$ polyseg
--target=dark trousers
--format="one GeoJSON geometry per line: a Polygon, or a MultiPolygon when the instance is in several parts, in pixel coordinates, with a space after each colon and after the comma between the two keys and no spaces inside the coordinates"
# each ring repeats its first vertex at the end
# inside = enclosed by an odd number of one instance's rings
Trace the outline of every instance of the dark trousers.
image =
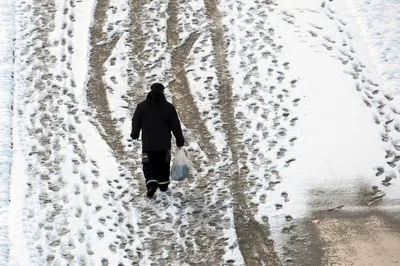
{"type": "Polygon", "coordinates": [[[143,152],[142,156],[143,170],[146,180],[146,186],[148,191],[151,188],[160,188],[161,191],[166,191],[168,188],[170,182],[169,178],[170,174],[170,166],[171,156],[170,149],[166,151],[151,151],[143,152]]]}

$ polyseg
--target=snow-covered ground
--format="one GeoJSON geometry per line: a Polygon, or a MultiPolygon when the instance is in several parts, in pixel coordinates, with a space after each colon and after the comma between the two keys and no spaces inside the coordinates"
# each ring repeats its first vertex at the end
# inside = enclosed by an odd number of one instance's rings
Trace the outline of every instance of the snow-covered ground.
{"type": "Polygon", "coordinates": [[[0,205],[0,264],[4,265],[8,262],[9,239],[8,233],[9,229],[8,222],[9,204],[10,194],[9,196],[10,180],[10,176],[12,157],[12,144],[11,140],[12,128],[13,87],[13,73],[14,75],[13,60],[14,26],[14,18],[15,14],[13,6],[13,1],[9,0],[2,0],[0,3],[0,126],[1,124],[0,133],[0,205]]]}
{"type": "MultiPolygon", "coordinates": [[[[394,3],[385,5],[390,10],[385,20],[392,23],[380,23],[376,26],[357,24],[351,9],[346,1],[280,1],[275,5],[258,1],[242,2],[225,0],[221,2],[221,9],[224,13],[229,43],[230,70],[234,76],[234,87],[238,127],[243,133],[243,142],[247,144],[250,189],[249,197],[254,206],[256,219],[261,222],[268,220],[277,249],[284,261],[287,248],[285,245],[293,236],[297,236],[296,223],[318,211],[322,211],[345,204],[344,209],[361,210],[372,203],[374,198],[384,195],[382,203],[386,210],[395,211],[399,208],[397,152],[400,138],[398,124],[398,104],[391,98],[396,89],[399,61],[397,52],[390,52],[392,59],[386,64],[380,59],[390,45],[392,51],[400,48],[396,34],[400,18],[398,5],[394,3]],[[360,33],[368,32],[372,28],[378,37],[383,26],[388,37],[381,36],[381,43],[366,44],[360,33]],[[363,193],[373,193],[373,186],[377,186],[377,194],[361,199],[363,193]],[[375,51],[372,55],[369,49],[371,45],[375,51]]],[[[369,12],[367,8],[360,16],[360,21],[369,12]]]]}
{"type": "Polygon", "coordinates": [[[378,1],[356,0],[348,0],[349,4],[353,11],[353,16],[356,20],[362,35],[369,51],[370,55],[379,74],[382,88],[396,95],[396,101],[399,97],[400,93],[400,20],[399,12],[400,8],[400,2],[396,0],[382,0],[378,1]]]}
{"type": "MultiPolygon", "coordinates": [[[[127,25],[123,16],[119,16],[119,24],[112,23],[112,16],[109,20],[115,34],[120,32],[121,36],[106,63],[106,74],[107,94],[113,118],[118,121],[118,127],[124,136],[129,136],[131,128],[131,117],[133,109],[138,102],[144,100],[148,90],[148,85],[156,81],[166,84],[166,97],[171,101],[188,96],[172,90],[171,68],[181,68],[186,73],[188,82],[191,86],[186,93],[191,92],[193,99],[208,130],[215,133],[210,141],[220,153],[227,145],[221,126],[220,112],[217,103],[218,94],[215,73],[213,65],[212,46],[209,33],[201,29],[205,23],[204,4],[192,2],[189,8],[181,4],[175,6],[180,12],[177,18],[177,25],[168,25],[165,13],[168,7],[165,2],[156,2],[147,3],[143,8],[154,12],[142,14],[141,30],[144,36],[150,36],[141,45],[139,41],[128,42],[129,38],[136,37],[127,35],[127,25]],[[168,47],[167,32],[173,26],[181,26],[182,30],[179,34],[176,45],[180,45],[190,38],[190,34],[194,31],[200,34],[192,49],[184,51],[188,53],[187,62],[181,65],[175,58],[180,58],[180,54],[170,55],[176,47],[168,47]],[[144,76],[140,77],[140,71],[144,71],[144,76]],[[142,70],[137,71],[138,64],[142,70]],[[130,75],[136,83],[129,79],[130,75]],[[136,51],[142,46],[142,51],[136,51]],[[131,72],[132,68],[136,70],[131,72]]],[[[185,259],[188,263],[205,263],[209,254],[203,254],[207,249],[198,247],[209,242],[197,243],[195,235],[203,231],[211,230],[217,237],[225,240],[224,244],[219,242],[218,247],[211,252],[217,252],[221,249],[224,253],[221,259],[239,262],[243,261],[237,245],[237,241],[234,228],[233,211],[230,198],[226,198],[229,193],[224,185],[227,181],[220,177],[220,169],[226,166],[229,162],[229,158],[219,158],[215,165],[209,165],[208,159],[199,146],[193,133],[183,121],[187,145],[188,156],[200,166],[192,168],[193,176],[197,177],[188,184],[181,185],[172,183],[172,188],[177,194],[191,194],[196,200],[186,204],[184,199],[161,198],[163,205],[149,206],[141,198],[134,200],[134,204],[140,204],[137,217],[146,217],[140,222],[152,224],[153,228],[160,226],[166,227],[165,232],[177,236],[169,239],[161,239],[163,235],[157,232],[148,231],[145,237],[145,243],[151,240],[161,243],[165,243],[165,253],[152,255],[144,258],[140,262],[146,265],[156,258],[165,260],[174,258],[175,251],[169,251],[167,247],[176,245],[184,249],[193,250],[193,254],[185,259]],[[215,225],[209,226],[204,222],[200,221],[195,218],[199,208],[210,209],[218,208],[226,209],[224,213],[204,214],[207,220],[224,220],[220,224],[222,230],[215,231],[215,225]],[[197,191],[196,187],[205,185],[202,180],[208,178],[209,192],[204,193],[197,191]],[[159,208],[166,205],[170,206],[165,212],[159,208]],[[158,216],[149,216],[149,210],[158,214],[158,216]],[[180,237],[181,234],[189,234],[185,237],[180,237]],[[167,221],[172,216],[171,224],[167,221]],[[215,176],[207,176],[213,172],[215,176]]],[[[128,152],[133,155],[132,164],[140,166],[141,150],[139,143],[124,140],[128,152]]],[[[124,10],[124,1],[115,0],[112,5],[115,10],[124,10]]],[[[139,180],[144,177],[139,166],[135,171],[136,179],[139,180]]],[[[183,112],[182,108],[186,106],[177,104],[179,111],[183,112]]]]}
{"type": "Polygon", "coordinates": [[[131,188],[123,178],[117,180],[119,189],[115,188],[113,182],[118,176],[127,175],[116,160],[110,148],[101,137],[95,126],[96,122],[91,119],[86,96],[89,68],[89,28],[91,24],[95,1],[56,1],[53,6],[47,3],[38,6],[30,0],[16,3],[17,23],[16,58],[14,125],[14,151],[12,177],[10,220],[13,225],[10,235],[12,244],[10,252],[10,261],[16,265],[44,265],[48,263],[55,265],[88,265],[128,263],[129,259],[116,251],[119,241],[124,241],[125,237],[135,235],[127,229],[117,226],[122,220],[135,227],[137,222],[134,208],[129,216],[125,215],[124,206],[131,200],[126,198],[131,188]],[[40,47],[39,53],[35,54],[34,49],[40,47]],[[114,196],[119,198],[114,201],[114,196]]]}
{"type": "Polygon", "coordinates": [[[333,1],[307,0],[254,1],[220,0],[219,10],[223,21],[215,21],[206,0],[182,1],[74,0],[68,1],[0,0],[0,182],[0,265],[7,265],[144,265],[218,265],[244,265],[245,258],[235,231],[235,196],[231,166],[237,162],[240,169],[248,169],[241,183],[253,219],[271,227],[271,236],[282,261],[287,258],[288,240],[297,234],[296,223],[314,212],[342,206],[343,210],[354,211],[375,205],[374,200],[379,198],[378,207],[388,212],[399,211],[400,134],[400,61],[400,5],[398,1],[337,0],[333,1]],[[178,106],[187,140],[186,152],[193,163],[190,183],[172,183],[170,194],[159,194],[154,202],[148,202],[144,197],[140,157],[141,145],[129,139],[131,115],[136,104],[145,98],[149,83],[160,81],[167,85],[166,96],[178,106]],[[234,113],[231,121],[223,121],[228,117],[221,87],[228,88],[218,69],[226,69],[230,71],[234,113]],[[235,128],[235,136],[243,145],[243,150],[234,151],[226,125],[235,128]],[[105,88],[104,98],[94,102],[89,92],[101,82],[105,88]],[[228,51],[215,51],[226,45],[228,51]],[[225,56],[227,66],[220,66],[225,56]],[[236,152],[239,162],[232,161],[236,152]]]}
{"type": "MultiPolygon", "coordinates": [[[[274,238],[279,247],[294,234],[296,221],[308,216],[312,213],[344,205],[344,210],[359,209],[372,203],[372,197],[363,198],[363,193],[372,193],[372,187],[376,185],[384,197],[382,203],[390,211],[398,211],[399,203],[398,191],[399,187],[397,159],[397,143],[400,138],[398,127],[398,103],[392,100],[393,89],[388,88],[386,81],[392,85],[400,80],[393,77],[398,74],[398,64],[394,58],[388,65],[376,65],[376,60],[371,60],[371,55],[359,31],[366,30],[355,23],[354,17],[345,1],[296,1],[280,1],[274,12],[270,14],[269,19],[280,37],[284,53],[290,63],[290,69],[298,78],[296,86],[291,89],[300,100],[295,112],[298,121],[295,126],[288,130],[288,134],[297,138],[295,145],[287,149],[288,157],[297,159],[288,167],[276,166],[283,179],[267,196],[267,202],[259,205],[259,216],[268,215],[274,238]],[[377,67],[391,70],[392,80],[384,73],[375,71],[377,67]],[[389,184],[383,181],[392,179],[389,184]]],[[[399,21],[399,7],[391,5],[398,13],[390,11],[392,21],[399,21]]],[[[389,30],[398,29],[392,23],[385,26],[389,30]]],[[[376,51],[372,56],[385,53],[375,47],[376,51]]],[[[399,49],[400,45],[392,42],[392,49],[399,49]]],[[[388,32],[388,41],[394,36],[388,32]]],[[[391,54],[396,57],[396,53],[391,54]]]]}

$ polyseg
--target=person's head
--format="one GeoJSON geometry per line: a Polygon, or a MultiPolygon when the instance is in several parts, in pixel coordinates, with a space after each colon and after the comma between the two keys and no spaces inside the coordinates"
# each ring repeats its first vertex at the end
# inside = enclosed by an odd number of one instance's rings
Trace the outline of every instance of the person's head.
{"type": "Polygon", "coordinates": [[[159,92],[163,93],[165,89],[164,85],[160,83],[153,83],[150,87],[151,91],[158,92],[159,92]]]}

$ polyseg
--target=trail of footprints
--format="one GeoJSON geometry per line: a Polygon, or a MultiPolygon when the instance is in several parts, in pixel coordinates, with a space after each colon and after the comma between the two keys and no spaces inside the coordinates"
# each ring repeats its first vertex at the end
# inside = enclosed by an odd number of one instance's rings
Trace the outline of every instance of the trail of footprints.
{"type": "MultiPolygon", "coordinates": [[[[226,220],[220,210],[226,210],[230,206],[224,200],[228,195],[224,189],[216,188],[220,191],[219,200],[215,202],[213,198],[215,194],[216,184],[212,179],[218,181],[220,172],[216,169],[211,167],[199,147],[191,145],[187,149],[187,153],[191,161],[198,163],[192,170],[193,174],[196,178],[189,184],[180,184],[176,187],[172,184],[172,192],[164,193],[158,192],[157,198],[149,203],[144,197],[144,191],[140,189],[134,190],[126,189],[132,182],[132,176],[123,172],[118,179],[107,181],[112,188],[117,191],[117,195],[104,194],[107,200],[111,198],[122,202],[125,211],[133,212],[132,206],[137,207],[138,215],[137,221],[126,219],[121,226],[127,232],[121,241],[121,246],[125,251],[125,255],[130,261],[138,264],[148,260],[172,265],[182,260],[181,255],[185,251],[185,261],[195,264],[214,264],[218,262],[209,260],[220,258],[224,251],[226,239],[221,238],[220,232],[228,228],[230,220],[226,220]],[[125,178],[127,185],[117,181],[125,178]],[[142,244],[138,247],[138,241],[142,244]]],[[[148,61],[142,62],[148,73],[156,72],[159,64],[151,61],[161,62],[166,44],[157,38],[150,37],[143,52],[148,61]]],[[[144,179],[141,168],[140,145],[136,142],[132,142],[129,138],[126,153],[133,158],[121,163],[131,170],[133,175],[141,184],[144,179]]],[[[165,28],[160,27],[150,27],[154,21],[147,17],[143,17],[142,23],[149,26],[143,30],[147,36],[163,36],[165,28]]],[[[118,61],[124,58],[111,56],[110,65],[117,65],[118,61]]],[[[145,84],[149,84],[155,80],[155,75],[147,75],[145,84]]],[[[187,142],[192,143],[197,141],[186,131],[187,142]]],[[[113,86],[120,82],[116,79],[109,84],[111,93],[113,90],[113,86]]],[[[127,56],[134,64],[137,55],[131,54],[127,56]]],[[[98,223],[107,224],[107,219],[101,217],[98,223]]],[[[130,75],[129,84],[133,84],[134,76],[130,75]]],[[[128,97],[123,96],[128,102],[133,100],[128,97]]],[[[131,90],[128,94],[140,94],[131,90]]],[[[99,232],[99,237],[102,237],[104,232],[99,232]]],[[[158,9],[162,7],[154,3],[158,9]]]]}
{"type": "MultiPolygon", "coordinates": [[[[250,111],[250,115],[246,116],[241,110],[236,113],[239,130],[243,133],[246,151],[249,155],[247,159],[247,164],[250,170],[248,177],[250,184],[250,200],[253,212],[258,213],[258,204],[266,204],[268,191],[277,189],[276,185],[280,183],[282,179],[279,170],[283,167],[288,167],[296,159],[288,156],[288,150],[296,143],[297,137],[289,135],[290,128],[296,126],[298,119],[291,111],[300,103],[300,98],[295,98],[291,92],[296,87],[297,79],[291,78],[289,62],[285,60],[282,52],[283,46],[278,43],[273,26],[267,22],[268,13],[275,11],[273,5],[266,5],[256,0],[256,5],[246,10],[245,3],[236,3],[236,9],[246,11],[246,18],[239,25],[254,25],[255,30],[251,30],[247,27],[241,28],[248,34],[240,41],[243,47],[238,52],[241,59],[240,63],[241,73],[248,73],[242,80],[243,85],[250,88],[250,92],[243,95],[235,95],[234,101],[241,103],[237,110],[246,109],[250,111]],[[267,78],[259,78],[266,76],[259,68],[259,64],[268,65],[267,78]],[[264,173],[264,179],[259,179],[254,173],[260,172],[261,168],[264,173]],[[258,56],[255,51],[260,51],[262,63],[257,61],[258,56]]],[[[276,209],[280,209],[291,199],[286,191],[281,192],[282,201],[275,203],[276,209]]],[[[293,23],[294,16],[288,13],[283,17],[288,23],[293,23]]],[[[232,50],[229,55],[234,56],[236,51],[232,50]]],[[[267,221],[265,215],[262,220],[267,221]]],[[[233,25],[236,21],[230,20],[233,25]]],[[[233,35],[228,38],[235,38],[233,35]]],[[[292,220],[286,217],[287,221],[292,220]]]]}
{"type": "MultiPolygon", "coordinates": [[[[179,186],[171,185],[172,192],[163,193],[159,192],[157,198],[150,202],[143,198],[142,194],[133,194],[131,204],[138,207],[141,212],[141,220],[137,225],[143,240],[144,247],[133,250],[133,242],[126,246],[134,253],[139,254],[139,258],[145,258],[162,263],[175,263],[181,260],[180,254],[185,252],[186,256],[185,261],[196,264],[210,263],[210,260],[218,258],[219,255],[223,253],[225,239],[214,239],[209,235],[215,235],[215,230],[223,230],[225,227],[223,213],[221,210],[226,211],[229,206],[223,201],[213,202],[212,199],[214,184],[201,182],[197,183],[197,180],[192,180],[193,183],[191,187],[183,188],[181,183],[179,186]],[[215,255],[205,254],[199,256],[198,252],[209,250],[211,244],[214,248],[215,255]],[[145,255],[147,249],[150,253],[145,255]],[[190,190],[186,194],[184,190],[190,190]]],[[[193,173],[199,180],[203,180],[214,175],[213,170],[208,168],[208,162],[199,148],[187,148],[188,156],[194,161],[200,162],[200,166],[192,169],[193,173]],[[198,172],[197,169],[210,169],[204,172],[198,172]]],[[[132,150],[139,147],[138,143],[133,143],[132,150]]],[[[133,226],[129,229],[133,233],[133,226]]]]}
{"type": "MultiPolygon", "coordinates": [[[[72,64],[75,11],[75,1],[64,1],[63,18],[60,37],[47,45],[51,49],[42,49],[41,40],[47,42],[54,17],[39,12],[50,10],[48,4],[39,4],[36,8],[36,25],[42,25],[41,20],[51,18],[41,35],[34,36],[32,42],[37,45],[37,59],[31,54],[26,60],[34,70],[41,70],[41,74],[27,79],[35,84],[34,88],[28,91],[24,97],[24,104],[34,107],[32,111],[19,109],[18,114],[29,121],[28,129],[32,139],[28,146],[30,159],[28,167],[31,175],[27,182],[28,190],[26,195],[25,220],[24,233],[29,240],[30,258],[36,265],[65,265],[109,265],[110,261],[106,254],[96,254],[92,243],[106,243],[109,252],[117,254],[127,264],[137,264],[146,259],[169,262],[181,261],[181,253],[194,254],[185,260],[194,263],[203,264],[224,254],[227,239],[221,238],[220,232],[230,227],[230,219],[223,215],[230,206],[225,200],[229,195],[225,188],[215,187],[215,182],[191,184],[189,195],[184,195],[180,189],[174,189],[174,195],[164,194],[153,204],[147,204],[141,192],[131,190],[132,176],[121,166],[118,177],[105,179],[109,189],[103,192],[104,184],[98,164],[86,154],[84,137],[80,133],[81,118],[92,113],[80,109],[73,90],[77,85],[73,79],[72,64]],[[132,206],[138,206],[142,214],[138,222],[125,215],[133,211],[132,206]],[[216,188],[221,194],[217,200],[214,196],[216,188]],[[166,255],[161,246],[167,247],[170,252],[166,255]],[[202,251],[212,249],[212,254],[203,254],[202,251]],[[138,239],[143,239],[142,246],[137,246],[138,239]],[[41,204],[40,210],[35,209],[37,201],[41,204]],[[71,150],[73,155],[65,153],[65,149],[71,150]],[[100,261],[94,259],[94,255],[102,257],[100,261]],[[59,71],[50,71],[53,67],[59,71]],[[52,50],[59,52],[56,56],[52,50]],[[44,242],[36,241],[45,238],[44,242]],[[151,255],[148,250],[154,251],[151,255]]],[[[200,149],[191,147],[187,153],[194,161],[201,162],[194,174],[200,179],[215,177],[215,181],[221,178],[221,165],[210,168],[200,149]]],[[[134,152],[134,158],[124,164],[139,165],[140,156],[134,152]]],[[[140,150],[134,143],[129,143],[129,149],[140,150]]]]}
{"type": "Polygon", "coordinates": [[[397,177],[400,169],[397,163],[400,161],[400,133],[400,118],[399,120],[400,109],[389,103],[393,100],[393,96],[379,89],[379,84],[368,78],[368,74],[364,71],[365,66],[358,57],[357,53],[352,45],[352,34],[346,31],[346,27],[347,23],[343,20],[337,17],[332,3],[328,2],[322,2],[321,6],[326,14],[335,24],[339,33],[341,34],[342,38],[341,42],[336,42],[322,35],[323,40],[323,45],[328,50],[347,67],[347,73],[352,76],[355,82],[355,88],[361,95],[363,101],[368,108],[372,108],[374,112],[373,118],[377,126],[381,128],[381,141],[386,144],[386,153],[387,165],[383,166],[376,166],[376,176],[384,175],[380,183],[385,186],[390,186],[392,179],[397,177]]]}
{"type": "MultiPolygon", "coordinates": [[[[28,60],[33,69],[40,69],[42,74],[36,74],[32,79],[35,85],[25,96],[25,104],[36,107],[31,112],[19,109],[18,114],[29,119],[29,132],[33,139],[28,152],[30,159],[28,169],[31,174],[27,182],[28,190],[26,196],[27,205],[24,209],[26,228],[24,232],[29,240],[27,244],[31,252],[30,257],[38,266],[47,264],[58,265],[69,263],[76,265],[99,265],[93,259],[94,253],[91,244],[100,241],[107,241],[110,253],[116,253],[118,247],[123,251],[124,242],[128,241],[119,225],[125,218],[126,203],[123,207],[112,199],[116,196],[116,192],[129,184],[118,185],[116,189],[110,185],[110,191],[103,194],[103,200],[108,203],[108,208],[93,203],[93,198],[97,195],[101,195],[99,188],[101,182],[98,165],[86,155],[84,137],[80,134],[78,129],[81,123],[80,118],[85,111],[79,109],[79,105],[73,91],[76,86],[72,71],[72,55],[74,51],[72,39],[74,35],[75,7],[75,1],[65,1],[63,11],[62,33],[60,39],[56,40],[51,44],[41,46],[37,54],[37,59],[32,58],[28,60]],[[98,223],[102,224],[104,229],[94,232],[94,222],[93,215],[98,217],[98,223]],[[52,46],[61,52],[57,57],[47,48],[52,46]],[[54,66],[59,66],[59,71],[50,71],[54,66]],[[72,151],[72,157],[65,153],[65,149],[72,151]],[[40,211],[35,208],[37,201],[40,205],[40,211]],[[45,242],[35,241],[44,238],[45,242]]],[[[40,3],[33,7],[35,25],[42,25],[43,20],[46,27],[39,29],[40,34],[34,37],[33,43],[47,42],[54,18],[55,7],[40,3]]],[[[101,265],[108,265],[108,258],[102,258],[101,265]]]]}
{"type": "MultiPolygon", "coordinates": [[[[362,100],[368,108],[373,108],[375,113],[373,118],[377,126],[381,127],[381,136],[382,142],[386,143],[386,152],[387,166],[376,166],[376,176],[383,176],[381,182],[383,186],[389,186],[392,180],[397,177],[399,169],[398,162],[400,159],[400,143],[399,139],[400,127],[399,119],[398,115],[400,110],[389,104],[394,99],[391,95],[381,91],[376,83],[368,77],[364,70],[365,66],[357,57],[357,54],[352,44],[352,34],[346,31],[346,27],[347,23],[343,20],[338,18],[331,2],[321,2],[321,8],[326,15],[336,26],[337,30],[342,37],[340,41],[324,35],[324,28],[313,23],[309,23],[310,27],[308,34],[315,38],[319,38],[323,47],[336,58],[342,62],[347,68],[347,73],[353,77],[355,81],[355,89],[361,93],[362,100]]],[[[287,151],[285,146],[278,146],[279,136],[284,136],[285,130],[278,131],[274,138],[269,140],[270,148],[277,147],[277,159],[283,160],[287,151]]],[[[289,214],[285,218],[288,223],[283,227],[282,232],[289,233],[293,231],[294,226],[291,222],[293,218],[289,214]]],[[[278,170],[274,169],[269,171],[278,178],[269,181],[271,190],[280,183],[280,179],[278,170]]],[[[281,12],[282,21],[283,20],[290,24],[295,24],[295,16],[287,12],[281,12]]],[[[274,130],[279,125],[280,117],[276,115],[272,118],[270,113],[262,114],[274,122],[274,130]]],[[[284,203],[289,200],[288,194],[284,190],[281,194],[284,203]]],[[[280,202],[275,204],[276,209],[282,209],[284,204],[280,202]]],[[[275,112],[280,109],[278,103],[273,103],[275,112]]],[[[297,118],[292,118],[290,122],[292,126],[295,125],[297,118]]],[[[287,120],[284,109],[282,108],[282,118],[287,120]]],[[[292,144],[298,139],[294,137],[288,141],[292,144]]],[[[287,159],[286,167],[295,159],[287,159]]],[[[262,194],[260,200],[262,203],[266,198],[262,194]]],[[[299,99],[293,101],[294,106],[298,104],[299,99]]],[[[279,100],[284,99],[281,95],[276,95],[279,100]]],[[[272,66],[268,71],[274,73],[272,66]]],[[[278,81],[281,79],[277,71],[278,77],[278,81]]],[[[291,84],[295,86],[295,79],[291,84]]],[[[264,53],[264,55],[270,55],[270,53],[264,53]]],[[[270,160],[266,162],[271,164],[270,160]]]]}
{"type": "MultiPolygon", "coordinates": [[[[173,196],[174,200],[167,200],[171,195],[163,195],[156,204],[146,205],[145,201],[138,200],[132,201],[131,191],[127,187],[132,178],[122,167],[118,178],[108,181],[110,190],[101,195],[103,199],[112,209],[112,213],[107,213],[105,206],[93,203],[87,190],[88,186],[95,190],[99,188],[99,170],[96,162],[85,156],[84,139],[77,131],[80,122],[78,104],[71,89],[76,86],[72,76],[71,56],[74,51],[71,39],[74,33],[74,1],[66,1],[64,10],[63,37],[52,44],[63,51],[58,59],[38,46],[39,60],[51,64],[61,63],[61,73],[50,73],[32,78],[35,83],[35,90],[41,90],[35,112],[26,115],[31,121],[30,133],[37,137],[37,143],[31,145],[29,153],[32,157],[28,168],[34,177],[38,174],[41,179],[31,178],[28,182],[27,200],[33,203],[38,200],[45,211],[43,215],[32,207],[26,207],[25,213],[30,225],[38,224],[39,228],[24,232],[34,241],[44,234],[47,242],[43,245],[31,241],[28,245],[45,259],[47,263],[60,264],[62,260],[81,265],[90,265],[96,263],[90,258],[93,254],[91,241],[109,241],[108,247],[111,252],[123,251],[124,257],[131,261],[139,261],[148,255],[143,248],[133,246],[135,237],[144,238],[147,246],[156,245],[168,245],[176,249],[166,256],[160,247],[153,247],[154,253],[150,258],[171,261],[179,261],[179,253],[186,249],[192,249],[194,253],[206,243],[206,239],[222,218],[217,211],[227,209],[224,203],[210,201],[214,189],[207,184],[205,194],[200,197],[193,188],[193,198],[184,198],[178,188],[173,196]],[[130,210],[133,203],[142,208],[143,214],[138,228],[125,217],[125,212],[130,210]],[[151,231],[160,232],[172,224],[178,227],[169,229],[162,237],[178,233],[181,237],[169,243],[148,231],[149,224],[151,231]],[[97,222],[105,227],[93,233],[92,214],[98,214],[97,222]],[[71,215],[76,218],[75,222],[83,221],[76,232],[71,232],[71,215]],[[69,146],[74,152],[74,158],[67,158],[60,148],[69,146]],[[72,170],[64,177],[61,167],[68,160],[72,170]],[[73,195],[68,194],[67,184],[71,184],[70,177],[73,176],[73,195]],[[209,207],[211,212],[200,215],[199,208],[209,207]],[[108,240],[108,232],[116,233],[116,239],[108,240]],[[164,217],[159,217],[160,210],[169,207],[164,217]],[[68,112],[70,119],[57,115],[64,111],[68,112]],[[189,204],[195,208],[190,214],[189,204]],[[77,233],[78,238],[72,237],[72,233],[77,233]],[[83,204],[75,205],[76,200],[83,204]],[[79,258],[74,256],[81,251],[79,258]]],[[[281,60],[281,46],[274,42],[274,29],[264,21],[268,12],[248,12],[246,23],[254,23],[260,30],[248,33],[247,37],[251,42],[249,50],[245,44],[240,52],[242,60],[240,64],[244,73],[249,73],[243,80],[243,84],[252,86],[251,92],[242,96],[236,95],[236,100],[240,100],[245,108],[264,120],[248,120],[241,111],[236,116],[245,139],[248,155],[248,165],[255,170],[265,166],[265,180],[257,180],[253,174],[248,175],[253,188],[250,193],[259,197],[260,202],[265,202],[266,194],[259,191],[273,189],[281,181],[278,164],[288,167],[295,159],[287,156],[289,147],[296,142],[297,136],[288,136],[288,129],[296,125],[297,117],[293,117],[291,111],[301,99],[291,97],[291,89],[296,87],[297,80],[288,78],[289,62],[281,60]],[[268,79],[263,85],[251,78],[261,76],[253,50],[260,50],[264,59],[268,60],[268,79]],[[260,143],[268,142],[268,151],[262,151],[260,143]],[[249,133],[256,129],[257,134],[249,133]]],[[[397,169],[397,163],[400,159],[400,144],[395,138],[400,130],[397,115],[399,111],[388,104],[393,98],[380,92],[375,83],[363,75],[363,65],[356,59],[351,44],[351,36],[345,33],[345,22],[337,19],[333,10],[323,4],[329,18],[337,22],[339,32],[343,32],[343,40],[340,44],[322,35],[326,49],[330,51],[337,49],[340,53],[339,60],[350,68],[349,72],[357,82],[355,87],[362,95],[366,105],[376,110],[375,121],[382,129],[382,141],[388,144],[387,154],[388,166],[377,166],[377,177],[387,173],[387,167],[397,169]]],[[[282,201],[275,204],[278,210],[290,199],[286,191],[281,191],[282,201]]],[[[43,68],[42,62],[35,62],[32,55],[26,59],[36,69],[43,68]]],[[[199,150],[188,150],[190,155],[200,161],[204,160],[199,150]]],[[[36,105],[31,97],[38,94],[32,90],[26,97],[26,104],[36,105]]],[[[384,177],[383,184],[387,185],[398,175],[390,173],[384,177]]],[[[314,25],[309,32],[313,37],[319,37],[320,27],[314,25]]],[[[213,168],[207,173],[195,173],[205,177],[218,175],[213,168]]],[[[294,15],[284,14],[284,19],[289,23],[294,23],[294,15]]],[[[289,225],[284,227],[283,232],[290,232],[293,228],[289,225]]],[[[101,265],[108,265],[108,258],[102,258],[101,265]]],[[[288,214],[285,218],[289,223],[293,218],[288,214]]],[[[243,4],[237,3],[241,9],[245,8],[243,4]]],[[[37,8],[49,10],[47,6],[37,8]]],[[[274,7],[267,7],[271,13],[274,7]]],[[[19,114],[23,115],[24,111],[19,109],[19,114]]],[[[45,265],[44,260],[37,265],[45,265]]],[[[137,153],[134,160],[139,161],[137,153]]],[[[134,149],[134,144],[128,144],[134,149]]],[[[266,9],[258,6],[260,10],[266,9]]]]}

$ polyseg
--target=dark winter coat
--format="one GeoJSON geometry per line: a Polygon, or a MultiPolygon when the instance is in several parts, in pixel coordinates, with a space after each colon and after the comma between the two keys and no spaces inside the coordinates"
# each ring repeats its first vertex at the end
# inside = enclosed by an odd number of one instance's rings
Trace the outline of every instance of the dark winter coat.
{"type": "Polygon", "coordinates": [[[134,140],[139,138],[140,131],[142,131],[142,147],[143,151],[161,151],[171,149],[171,130],[176,140],[176,144],[179,148],[184,145],[184,139],[179,119],[175,107],[167,101],[163,93],[158,91],[150,91],[147,96],[146,100],[138,104],[132,119],[132,129],[131,136],[134,140]]]}

